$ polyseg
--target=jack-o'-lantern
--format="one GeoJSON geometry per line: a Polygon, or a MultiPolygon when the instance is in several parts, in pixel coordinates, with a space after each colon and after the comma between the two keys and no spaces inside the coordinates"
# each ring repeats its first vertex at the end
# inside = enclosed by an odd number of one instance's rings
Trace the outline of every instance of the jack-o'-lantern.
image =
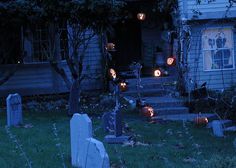
{"type": "Polygon", "coordinates": [[[142,115],[144,115],[146,117],[153,117],[154,115],[154,110],[151,106],[147,105],[141,108],[141,110],[142,115]]]}
{"type": "Polygon", "coordinates": [[[105,47],[106,50],[109,51],[115,51],[115,44],[113,43],[107,43],[105,47]]]}
{"type": "Polygon", "coordinates": [[[120,82],[119,85],[120,90],[123,92],[127,90],[128,89],[127,84],[126,82],[120,82]]]}
{"type": "Polygon", "coordinates": [[[116,79],[117,75],[116,76],[116,71],[112,68],[110,68],[108,73],[110,78],[112,79],[116,79]]]}
{"type": "Polygon", "coordinates": [[[155,77],[159,77],[163,74],[162,73],[160,69],[156,69],[155,71],[154,69],[154,75],[155,77]]]}
{"type": "Polygon", "coordinates": [[[144,21],[146,17],[146,14],[141,12],[137,14],[137,19],[141,21],[144,21]]]}
{"type": "Polygon", "coordinates": [[[198,117],[194,119],[195,124],[201,126],[199,125],[203,125],[203,126],[208,124],[208,120],[207,117],[198,117]]]}
{"type": "Polygon", "coordinates": [[[172,56],[167,58],[167,62],[166,62],[168,66],[174,66],[176,63],[176,58],[172,56]]]}

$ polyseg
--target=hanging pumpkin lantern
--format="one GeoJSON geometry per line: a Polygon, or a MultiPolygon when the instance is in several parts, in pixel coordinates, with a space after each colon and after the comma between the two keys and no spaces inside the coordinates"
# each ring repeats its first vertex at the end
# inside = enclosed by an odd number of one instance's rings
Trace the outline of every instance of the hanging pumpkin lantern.
{"type": "Polygon", "coordinates": [[[109,77],[112,79],[116,79],[117,75],[116,77],[116,71],[112,68],[110,68],[109,71],[109,77]]]}
{"type": "Polygon", "coordinates": [[[137,16],[138,20],[143,21],[145,20],[146,16],[146,14],[141,12],[137,14],[137,16]]]}
{"type": "Polygon", "coordinates": [[[199,126],[201,125],[205,125],[204,126],[208,124],[208,120],[207,117],[198,117],[194,119],[195,124],[199,126]]]}
{"type": "Polygon", "coordinates": [[[123,92],[127,90],[128,88],[127,87],[127,83],[125,82],[120,82],[119,85],[120,90],[123,92]]]}
{"type": "Polygon", "coordinates": [[[167,60],[167,64],[168,66],[172,66],[176,65],[176,58],[172,56],[170,57],[168,57],[167,60]]]}
{"type": "Polygon", "coordinates": [[[154,110],[151,106],[147,105],[141,108],[141,110],[142,115],[144,115],[146,117],[153,117],[154,115],[154,110]]]}
{"type": "Polygon", "coordinates": [[[115,44],[113,43],[107,43],[105,47],[106,50],[109,51],[115,51],[115,44]]]}
{"type": "Polygon", "coordinates": [[[160,69],[156,69],[155,71],[154,69],[154,75],[155,77],[159,77],[163,74],[162,73],[160,69]]]}

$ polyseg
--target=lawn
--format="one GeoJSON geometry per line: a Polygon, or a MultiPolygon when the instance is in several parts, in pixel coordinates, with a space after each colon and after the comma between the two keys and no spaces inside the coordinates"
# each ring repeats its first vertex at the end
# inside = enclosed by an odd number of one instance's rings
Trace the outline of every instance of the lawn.
{"type": "MultiPolygon", "coordinates": [[[[188,122],[168,122],[150,123],[141,117],[133,114],[126,117],[125,121],[127,128],[126,133],[133,135],[133,140],[129,143],[121,145],[108,144],[104,144],[109,156],[112,167],[145,168],[178,167],[182,168],[193,167],[203,167],[214,162],[223,162],[227,156],[231,158],[236,155],[236,151],[233,145],[235,134],[226,134],[225,138],[214,138],[210,130],[202,127],[197,127],[188,122]]],[[[0,168],[10,168],[29,167],[29,165],[36,168],[49,168],[70,167],[70,141],[69,122],[70,118],[63,112],[42,113],[36,112],[24,112],[24,126],[16,128],[15,127],[9,128],[5,127],[6,123],[6,113],[0,112],[0,168]]],[[[91,116],[93,124],[94,137],[102,141],[106,133],[101,129],[100,118],[91,116]]]]}

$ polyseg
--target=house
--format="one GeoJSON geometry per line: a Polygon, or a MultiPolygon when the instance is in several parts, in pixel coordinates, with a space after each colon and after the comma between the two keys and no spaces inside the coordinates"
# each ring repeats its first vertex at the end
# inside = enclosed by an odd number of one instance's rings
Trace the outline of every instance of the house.
{"type": "Polygon", "coordinates": [[[180,17],[180,22],[182,26],[180,33],[183,36],[181,41],[182,49],[181,61],[186,67],[186,71],[185,76],[188,89],[192,89],[197,86],[200,87],[206,81],[208,89],[221,90],[226,88],[236,83],[235,55],[236,41],[236,21],[235,23],[236,15],[236,6],[235,2],[226,0],[212,0],[214,1],[204,0],[199,1],[193,0],[178,0],[180,17]]]}
{"type": "MultiPolygon", "coordinates": [[[[35,23],[35,25],[14,27],[14,30],[2,30],[5,35],[1,36],[0,45],[1,50],[7,49],[11,51],[12,57],[4,62],[1,62],[0,69],[0,78],[3,77],[6,72],[14,69],[14,73],[4,84],[0,86],[0,96],[5,96],[11,93],[19,93],[22,95],[47,94],[64,93],[69,91],[60,75],[52,68],[49,62],[48,53],[49,51],[44,48],[50,44],[49,35],[49,27],[42,24],[35,23]],[[9,38],[13,33],[13,39],[9,38]]],[[[84,66],[84,73],[91,75],[98,76],[102,74],[102,61],[103,57],[101,47],[102,49],[101,36],[95,35],[90,41],[88,48],[85,53],[84,66]]],[[[65,70],[66,74],[71,75],[65,59],[66,52],[70,52],[70,44],[68,40],[68,32],[69,30],[66,25],[61,26],[60,35],[55,37],[56,45],[55,49],[58,56],[57,58],[60,62],[59,66],[65,70]]],[[[86,79],[82,81],[82,90],[101,90],[103,86],[102,78],[95,79],[86,79]]],[[[6,52],[0,52],[2,58],[6,52]]]]}

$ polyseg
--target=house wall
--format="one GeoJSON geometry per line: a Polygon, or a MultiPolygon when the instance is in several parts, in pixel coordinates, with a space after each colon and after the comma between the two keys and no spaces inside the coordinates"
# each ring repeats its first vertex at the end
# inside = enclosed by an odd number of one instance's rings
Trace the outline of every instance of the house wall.
{"type": "MultiPolygon", "coordinates": [[[[190,79],[197,82],[198,86],[199,86],[205,82],[207,82],[207,87],[211,89],[213,89],[220,90],[228,87],[236,83],[236,69],[230,70],[226,70],[204,71],[203,68],[203,63],[202,42],[201,40],[202,36],[202,31],[208,28],[225,27],[231,27],[233,28],[234,24],[232,23],[217,23],[213,22],[209,21],[211,22],[204,22],[206,23],[201,22],[195,23],[190,24],[191,28],[191,37],[190,48],[187,57],[188,68],[188,72],[186,76],[188,83],[189,89],[193,89],[193,84],[190,83],[190,79]]],[[[233,36],[234,42],[234,56],[235,60],[234,65],[236,61],[236,33],[235,29],[232,30],[234,30],[233,36]]]]}
{"type": "Polygon", "coordinates": [[[226,7],[230,5],[228,0],[216,0],[212,2],[208,3],[208,0],[201,0],[201,4],[197,4],[197,0],[178,0],[181,18],[186,18],[187,20],[198,19],[212,19],[223,18],[227,16],[228,18],[235,17],[236,15],[236,6],[235,2],[234,4],[229,10],[228,7],[226,7]],[[196,14],[200,12],[202,14],[198,15],[200,14],[196,14]]]}
{"type": "MultiPolygon", "coordinates": [[[[17,69],[14,75],[7,82],[0,86],[0,97],[6,96],[11,93],[18,93],[22,95],[46,94],[62,93],[70,91],[66,87],[64,82],[62,78],[51,68],[50,64],[46,62],[40,63],[30,63],[20,64],[17,69]]],[[[84,61],[84,74],[95,75],[101,77],[102,70],[102,56],[100,44],[100,38],[96,35],[91,41],[86,51],[86,55],[84,61]]],[[[97,79],[87,79],[83,80],[82,85],[82,90],[97,90],[102,89],[103,86],[101,78],[97,79]]],[[[0,75],[7,69],[12,67],[14,65],[0,65],[0,75]]],[[[65,61],[61,61],[61,67],[63,67],[68,75],[71,75],[67,65],[65,61]]]]}

